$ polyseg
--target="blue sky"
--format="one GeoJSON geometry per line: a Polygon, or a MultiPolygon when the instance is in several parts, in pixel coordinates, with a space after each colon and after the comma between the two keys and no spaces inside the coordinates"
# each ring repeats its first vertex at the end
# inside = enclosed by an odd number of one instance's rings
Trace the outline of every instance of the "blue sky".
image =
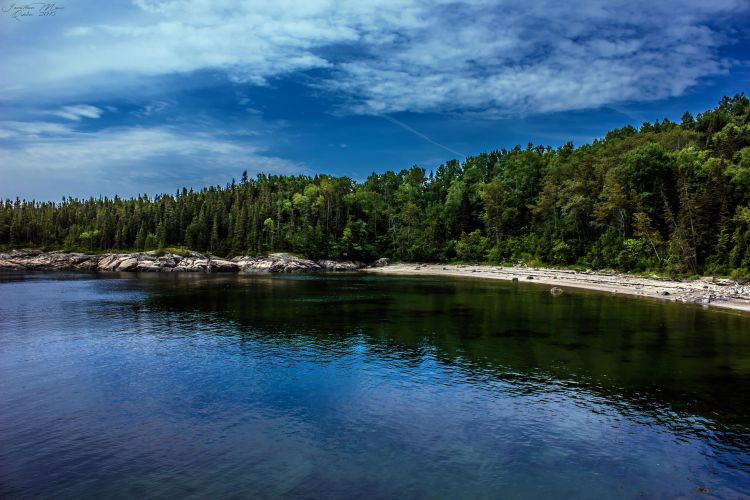
{"type": "Polygon", "coordinates": [[[243,173],[334,174],[363,179],[372,172],[421,165],[429,170],[450,159],[529,142],[555,146],[565,142],[586,143],[616,127],[664,118],[678,120],[684,111],[696,113],[712,107],[722,96],[747,91],[750,75],[750,3],[745,0],[621,0],[580,2],[495,0],[457,1],[376,0],[353,2],[314,0],[229,2],[221,0],[148,0],[100,2],[72,0],[58,3],[53,16],[40,16],[40,5],[5,1],[0,21],[0,196],[59,200],[63,195],[82,196],[152,194],[227,182],[243,173]]]}

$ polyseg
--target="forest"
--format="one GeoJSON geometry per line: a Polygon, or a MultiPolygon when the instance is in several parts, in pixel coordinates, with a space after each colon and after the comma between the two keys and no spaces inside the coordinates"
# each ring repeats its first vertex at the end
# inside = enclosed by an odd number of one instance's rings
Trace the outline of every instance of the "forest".
{"type": "Polygon", "coordinates": [[[741,94],[723,98],[716,108],[694,117],[686,112],[679,123],[666,120],[612,130],[603,138],[575,148],[571,142],[557,148],[527,145],[480,154],[459,162],[451,159],[430,172],[417,166],[397,172],[374,173],[360,183],[346,177],[260,175],[250,179],[245,171],[238,182],[196,190],[183,188],[175,193],[133,198],[66,198],[59,202],[8,199],[0,204],[0,247],[7,249],[26,247],[86,252],[156,250],[178,247],[224,256],[263,254],[282,250],[314,258],[344,258],[369,261],[383,256],[399,261],[460,261],[607,268],[637,272],[651,271],[679,275],[708,274],[750,276],[750,99],[741,94]]]}

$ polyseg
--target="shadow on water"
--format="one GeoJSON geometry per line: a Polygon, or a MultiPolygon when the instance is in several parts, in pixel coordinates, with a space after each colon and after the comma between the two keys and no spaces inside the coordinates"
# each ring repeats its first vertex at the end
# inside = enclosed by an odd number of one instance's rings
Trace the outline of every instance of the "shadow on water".
{"type": "MultiPolygon", "coordinates": [[[[396,278],[365,275],[309,276],[188,276],[150,277],[121,283],[125,286],[148,287],[147,309],[175,312],[200,311],[239,326],[227,330],[232,335],[250,335],[275,342],[290,341],[302,335],[309,341],[330,344],[357,334],[374,348],[387,347],[387,353],[415,363],[423,360],[426,351],[443,363],[463,366],[469,375],[499,380],[543,380],[586,387],[627,411],[628,405],[658,418],[674,412],[703,417],[732,444],[750,451],[747,432],[750,427],[750,318],[690,306],[574,291],[555,297],[545,287],[473,280],[401,277],[396,278]]],[[[529,390],[547,391],[546,385],[531,384],[529,390]]]]}

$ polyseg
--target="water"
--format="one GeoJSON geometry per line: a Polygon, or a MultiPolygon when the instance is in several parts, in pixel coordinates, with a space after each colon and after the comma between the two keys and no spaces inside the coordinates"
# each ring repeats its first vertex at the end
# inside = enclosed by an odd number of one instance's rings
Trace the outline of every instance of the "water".
{"type": "Polygon", "coordinates": [[[93,275],[32,274],[0,276],[0,496],[66,498],[240,498],[525,498],[742,497],[750,494],[750,317],[682,305],[574,291],[553,298],[547,287],[483,281],[350,275],[343,276],[93,275]]]}

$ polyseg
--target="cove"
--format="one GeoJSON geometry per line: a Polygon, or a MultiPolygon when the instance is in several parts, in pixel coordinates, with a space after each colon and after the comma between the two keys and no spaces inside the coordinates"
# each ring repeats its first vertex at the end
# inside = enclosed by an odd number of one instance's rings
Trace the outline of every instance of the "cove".
{"type": "Polygon", "coordinates": [[[171,497],[376,498],[663,497],[711,495],[731,498],[750,495],[750,318],[736,313],[572,290],[553,297],[547,287],[466,279],[364,275],[119,275],[26,273],[0,275],[0,497],[171,497]]]}

